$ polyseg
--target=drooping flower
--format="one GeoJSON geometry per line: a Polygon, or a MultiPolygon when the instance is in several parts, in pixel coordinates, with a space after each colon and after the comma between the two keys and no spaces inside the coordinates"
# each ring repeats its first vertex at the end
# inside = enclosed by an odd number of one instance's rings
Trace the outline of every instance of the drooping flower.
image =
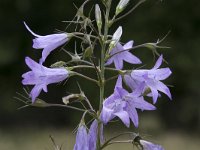
{"type": "Polygon", "coordinates": [[[125,75],[125,79],[128,86],[133,90],[137,89],[142,83],[145,83],[145,89],[149,88],[151,91],[150,95],[151,94],[153,98],[153,103],[156,103],[157,99],[159,95],[158,91],[159,91],[165,94],[171,99],[171,94],[169,88],[164,84],[161,81],[166,79],[167,78],[171,75],[171,70],[168,68],[158,68],[161,66],[163,57],[162,54],[157,61],[154,67],[151,69],[150,70],[146,69],[133,70],[131,73],[131,75],[125,75]]]}
{"type": "Polygon", "coordinates": [[[140,64],[141,62],[139,58],[138,58],[128,51],[124,51],[124,50],[129,49],[133,47],[133,41],[130,41],[123,46],[119,43],[117,43],[115,47],[111,50],[110,54],[112,57],[108,59],[108,60],[105,65],[111,65],[109,64],[114,63],[116,69],[122,69],[123,67],[123,61],[125,61],[132,64],[140,64]]]}
{"type": "Polygon", "coordinates": [[[119,76],[114,90],[114,93],[105,100],[103,104],[103,108],[101,114],[101,118],[102,122],[106,124],[111,120],[116,117],[119,117],[126,126],[129,127],[130,125],[130,118],[136,128],[137,126],[138,128],[138,115],[136,109],[147,110],[153,110],[157,109],[151,104],[145,101],[143,97],[140,94],[143,89],[144,86],[143,85],[132,93],[128,93],[122,86],[122,80],[121,76],[119,76]]]}
{"type": "Polygon", "coordinates": [[[35,36],[35,39],[33,39],[33,48],[38,49],[43,49],[42,54],[42,58],[40,60],[41,65],[45,60],[47,57],[51,52],[52,51],[65,43],[69,40],[69,37],[67,33],[52,34],[43,36],[36,34],[29,28],[25,22],[24,21],[25,26],[30,33],[34,36],[35,36]]]}
{"type": "Polygon", "coordinates": [[[22,75],[23,79],[22,81],[23,85],[35,85],[32,90],[30,94],[30,96],[32,97],[32,101],[33,103],[40,93],[42,89],[43,90],[46,92],[47,92],[47,85],[52,83],[56,83],[60,82],[64,80],[69,76],[69,72],[66,69],[62,68],[49,68],[45,67],[42,65],[35,62],[35,61],[28,57],[27,58],[26,56],[25,61],[27,65],[27,66],[32,70],[22,75]]]}
{"type": "MultiPolygon", "coordinates": [[[[94,120],[91,125],[88,134],[85,126],[86,125],[81,125],[79,126],[76,138],[76,142],[74,148],[74,150],[96,150],[96,145],[98,129],[98,121],[96,120],[94,120]]],[[[103,125],[101,128],[101,142],[103,142],[103,125]]]]}
{"type": "Polygon", "coordinates": [[[144,140],[140,140],[140,144],[142,145],[143,149],[144,150],[164,150],[164,148],[160,145],[154,144],[150,142],[144,140]]]}
{"type": "Polygon", "coordinates": [[[76,138],[76,142],[74,148],[74,150],[89,150],[88,137],[87,131],[85,125],[80,125],[77,132],[76,138]]]}

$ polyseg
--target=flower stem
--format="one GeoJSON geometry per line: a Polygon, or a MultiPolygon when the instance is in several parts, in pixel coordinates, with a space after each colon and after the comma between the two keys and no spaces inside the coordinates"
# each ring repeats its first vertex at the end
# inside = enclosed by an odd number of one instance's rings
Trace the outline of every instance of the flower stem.
{"type": "MultiPolygon", "coordinates": [[[[105,18],[104,33],[103,38],[101,43],[100,41],[102,49],[101,52],[101,58],[100,62],[101,60],[100,71],[100,94],[99,111],[99,116],[102,109],[104,98],[105,82],[104,76],[105,74],[105,65],[104,67],[105,61],[106,45],[107,38],[108,38],[109,22],[109,17],[111,4],[111,0],[108,0],[107,2],[105,18]]],[[[101,148],[101,137],[100,139],[101,133],[101,125],[102,125],[101,121],[99,121],[98,125],[98,129],[97,146],[97,150],[100,150],[101,148]]]]}
{"type": "Polygon", "coordinates": [[[45,107],[62,107],[71,109],[84,112],[86,111],[83,109],[72,106],[59,104],[55,104],[47,103],[49,104],[45,107]]]}
{"type": "Polygon", "coordinates": [[[98,86],[99,82],[98,81],[89,77],[84,75],[77,72],[72,72],[73,75],[76,75],[80,77],[84,78],[97,84],[98,86]]]}

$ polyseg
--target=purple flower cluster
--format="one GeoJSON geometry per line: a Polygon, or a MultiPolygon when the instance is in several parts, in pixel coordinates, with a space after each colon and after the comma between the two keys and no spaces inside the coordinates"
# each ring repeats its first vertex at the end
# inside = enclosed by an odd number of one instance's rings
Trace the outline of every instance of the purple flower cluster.
{"type": "MultiPolygon", "coordinates": [[[[84,33],[80,32],[73,33],[73,35],[85,36],[79,40],[88,37],[82,43],[80,47],[84,50],[80,55],[80,63],[84,63],[88,65],[79,64],[79,62],[74,66],[67,62],[68,68],[61,67],[55,68],[46,68],[43,64],[50,53],[57,48],[67,42],[72,34],[64,33],[53,34],[42,36],[36,34],[24,23],[28,31],[35,37],[33,40],[33,49],[43,49],[42,56],[38,62],[37,62],[26,56],[25,61],[27,65],[31,70],[22,75],[23,80],[22,81],[23,85],[32,85],[34,86],[30,93],[32,99],[32,103],[34,103],[36,99],[42,91],[47,92],[47,85],[61,82],[73,75],[77,75],[95,83],[99,85],[100,91],[100,110],[95,110],[86,96],[81,90],[81,94],[77,94],[66,96],[70,99],[71,97],[79,100],[76,101],[81,103],[83,107],[81,108],[68,105],[71,101],[67,101],[64,106],[66,107],[84,112],[82,119],[77,131],[76,142],[74,146],[74,150],[96,150],[97,148],[102,149],[112,143],[111,141],[116,138],[114,138],[103,143],[103,126],[115,118],[119,118],[124,123],[126,127],[130,127],[131,121],[135,127],[139,126],[138,110],[144,111],[145,110],[154,110],[156,109],[155,105],[159,96],[163,93],[172,99],[172,97],[169,89],[163,82],[163,80],[167,79],[172,73],[169,68],[160,68],[163,60],[163,55],[160,56],[152,69],[145,69],[123,70],[125,61],[131,64],[142,64],[141,60],[129,51],[134,48],[133,46],[134,41],[130,41],[123,45],[120,42],[122,34],[122,27],[120,26],[116,31],[111,38],[106,33],[106,35],[97,37],[94,35],[87,34],[87,29],[84,33]],[[113,93],[104,100],[104,82],[108,81],[105,77],[105,70],[112,70],[119,74],[113,93]],[[87,60],[83,57],[87,52],[84,48],[88,43],[92,54],[96,43],[97,44],[96,40],[98,40],[102,48],[101,55],[100,66],[96,66],[92,59],[87,60]],[[95,69],[97,73],[96,79],[87,76],[75,71],[79,68],[95,69]],[[95,119],[88,130],[86,125],[83,122],[87,113],[95,119]],[[107,68],[106,66],[110,65],[114,62],[115,69],[107,68]],[[153,102],[151,103],[147,101],[147,97],[152,98],[153,102]],[[81,101],[87,102],[86,106],[81,101]],[[95,41],[92,41],[93,37],[95,41]],[[126,87],[122,84],[126,84],[126,87]]],[[[140,139],[138,143],[142,148],[144,150],[164,150],[161,146],[140,139]]],[[[101,12],[99,6],[96,4],[96,17],[100,23],[98,26],[100,32],[101,30],[101,12]]],[[[121,0],[118,7],[117,14],[128,4],[129,0],[121,0]]],[[[106,32],[109,29],[105,29],[106,32]]]]}
{"type": "Polygon", "coordinates": [[[122,86],[122,80],[121,76],[119,76],[114,91],[114,93],[105,100],[103,104],[103,107],[101,115],[101,119],[105,124],[109,122],[111,120],[116,117],[116,116],[120,118],[124,124],[128,127],[130,126],[130,119],[137,128],[138,126],[138,115],[136,109],[147,110],[153,110],[157,109],[151,104],[145,101],[143,97],[141,95],[141,91],[143,90],[144,86],[144,84],[139,87],[138,89],[131,93],[127,92],[122,86]]]}
{"type": "MultiPolygon", "coordinates": [[[[160,81],[167,79],[171,74],[171,70],[168,68],[158,68],[162,65],[163,56],[161,55],[152,69],[144,69],[132,70],[131,73],[127,73],[123,76],[126,84],[131,88],[132,92],[130,93],[123,88],[122,83],[122,79],[121,74],[118,78],[113,94],[104,100],[103,107],[101,114],[101,119],[104,124],[106,124],[115,117],[119,117],[128,128],[130,125],[130,119],[137,128],[138,126],[138,115],[136,109],[145,110],[155,110],[156,107],[144,100],[144,93],[150,89],[146,96],[149,96],[153,98],[153,103],[156,103],[159,95],[158,91],[159,91],[167,95],[171,100],[171,94],[169,88],[164,84],[160,81]]],[[[132,49],[133,42],[131,41],[123,46],[119,43],[117,43],[116,47],[111,51],[110,55],[114,55],[105,63],[108,65],[114,62],[116,69],[123,69],[123,60],[133,64],[142,63],[139,59],[126,50],[132,49]]]]}
{"type": "Polygon", "coordinates": [[[30,71],[22,75],[23,79],[22,81],[23,85],[35,85],[32,90],[30,94],[33,104],[36,99],[42,90],[46,92],[47,92],[47,85],[49,84],[56,83],[60,82],[64,80],[69,76],[69,72],[66,69],[62,68],[48,68],[42,65],[46,59],[49,54],[55,49],[67,42],[69,38],[67,34],[65,33],[47,35],[43,36],[35,34],[27,25],[24,21],[24,24],[28,31],[34,36],[35,36],[35,39],[33,39],[33,48],[38,49],[43,49],[42,54],[42,58],[40,59],[40,63],[37,63],[30,58],[26,57],[25,61],[28,66],[32,71],[30,71]]]}

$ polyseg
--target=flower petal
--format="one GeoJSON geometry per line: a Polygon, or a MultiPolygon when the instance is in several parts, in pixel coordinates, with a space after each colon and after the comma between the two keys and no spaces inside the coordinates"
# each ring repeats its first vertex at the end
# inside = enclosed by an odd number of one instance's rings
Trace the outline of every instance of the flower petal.
{"type": "Polygon", "coordinates": [[[115,86],[115,89],[118,87],[122,88],[122,79],[121,75],[119,75],[115,86]]]}
{"type": "Polygon", "coordinates": [[[132,48],[133,46],[134,41],[132,40],[128,42],[123,46],[123,48],[124,50],[132,48]]]}
{"type": "Polygon", "coordinates": [[[98,121],[96,120],[94,120],[91,125],[89,130],[88,137],[89,150],[96,150],[96,143],[97,139],[98,127],[98,121]]]}
{"type": "Polygon", "coordinates": [[[172,72],[171,71],[169,68],[162,68],[160,69],[156,69],[154,72],[156,81],[157,80],[164,80],[170,76],[172,72]]]}
{"type": "Polygon", "coordinates": [[[86,129],[84,125],[81,125],[78,129],[76,137],[76,142],[74,148],[74,150],[89,150],[88,143],[88,137],[86,129]]]}
{"type": "Polygon", "coordinates": [[[41,64],[45,61],[47,57],[51,52],[52,51],[62,45],[67,41],[65,40],[61,40],[63,41],[58,41],[57,43],[53,43],[44,48],[42,52],[42,58],[40,60],[40,64],[41,64]]]}
{"type": "Polygon", "coordinates": [[[32,99],[32,103],[34,103],[36,99],[36,97],[38,97],[43,88],[43,85],[35,85],[31,91],[30,95],[32,99]]]}
{"type": "Polygon", "coordinates": [[[114,113],[114,115],[118,116],[127,127],[131,126],[130,125],[130,123],[129,114],[125,111],[122,111],[114,113]]]}
{"type": "Polygon", "coordinates": [[[38,70],[42,67],[40,65],[30,58],[28,57],[26,57],[25,60],[26,63],[29,68],[33,70],[38,70]]]}
{"type": "Polygon", "coordinates": [[[171,99],[172,99],[172,97],[169,89],[166,85],[159,81],[158,83],[157,81],[156,87],[157,89],[165,94],[171,99]]]}
{"type": "Polygon", "coordinates": [[[126,111],[128,112],[129,116],[135,127],[138,127],[138,123],[139,125],[138,120],[138,115],[134,105],[133,104],[129,102],[130,103],[127,103],[126,111]]]}
{"type": "Polygon", "coordinates": [[[114,62],[115,66],[115,68],[121,70],[123,67],[123,58],[122,60],[119,56],[115,56],[114,62]]]}
{"type": "Polygon", "coordinates": [[[156,62],[154,67],[153,68],[153,69],[157,69],[161,66],[163,58],[163,55],[160,55],[160,56],[156,62]]]}
{"type": "Polygon", "coordinates": [[[132,64],[141,64],[142,63],[141,60],[129,52],[124,52],[124,61],[125,61],[132,64]]]}

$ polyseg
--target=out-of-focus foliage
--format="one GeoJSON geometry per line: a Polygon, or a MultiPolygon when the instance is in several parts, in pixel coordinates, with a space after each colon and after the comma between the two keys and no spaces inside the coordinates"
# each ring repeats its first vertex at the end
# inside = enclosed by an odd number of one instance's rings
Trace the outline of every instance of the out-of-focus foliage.
{"type": "MultiPolygon", "coordinates": [[[[173,48],[169,49],[162,49],[158,52],[163,53],[171,68],[172,68],[173,74],[167,82],[174,86],[171,90],[173,95],[173,101],[169,102],[164,96],[160,99],[159,105],[162,105],[157,112],[166,123],[166,127],[180,128],[194,130],[199,129],[200,125],[200,73],[200,1],[194,0],[187,1],[179,0],[149,0],[141,6],[125,19],[118,23],[118,25],[123,25],[124,31],[122,40],[126,42],[131,39],[135,40],[135,45],[151,41],[156,42],[158,38],[162,38],[171,29],[171,33],[162,44],[173,48]]],[[[41,51],[32,49],[31,44],[32,37],[24,27],[22,22],[26,21],[29,26],[38,34],[45,34],[52,33],[55,29],[64,30],[67,24],[60,22],[64,20],[71,20],[75,14],[76,10],[73,3],[79,7],[83,0],[4,0],[0,0],[0,82],[0,115],[1,125],[13,125],[23,123],[37,124],[38,121],[45,123],[56,123],[66,125],[70,124],[76,117],[68,114],[75,113],[65,109],[46,109],[30,108],[18,111],[15,110],[20,106],[20,103],[13,100],[16,91],[22,92],[21,75],[28,69],[25,65],[24,58],[27,54],[36,60],[40,59],[41,51]]],[[[50,101],[61,101],[61,97],[69,92],[78,90],[77,85],[70,79],[65,86],[59,86],[54,85],[50,86],[48,94],[42,94],[41,96],[50,101]],[[67,88],[63,91],[63,87],[67,88]]],[[[141,59],[145,64],[153,59],[152,53],[147,49],[138,49],[134,51],[141,59]]],[[[57,50],[50,55],[47,65],[60,59],[64,60],[70,58],[62,51],[57,50]]],[[[95,103],[98,92],[93,86],[90,90],[84,86],[91,98],[93,98],[95,103]]],[[[74,46],[70,42],[66,49],[73,52],[74,46]]],[[[130,1],[129,8],[135,4],[135,1],[130,1]]],[[[83,86],[85,82],[81,81],[83,86]]],[[[107,94],[110,94],[108,89],[107,94]]],[[[152,66],[145,66],[150,68],[152,66]]]]}

